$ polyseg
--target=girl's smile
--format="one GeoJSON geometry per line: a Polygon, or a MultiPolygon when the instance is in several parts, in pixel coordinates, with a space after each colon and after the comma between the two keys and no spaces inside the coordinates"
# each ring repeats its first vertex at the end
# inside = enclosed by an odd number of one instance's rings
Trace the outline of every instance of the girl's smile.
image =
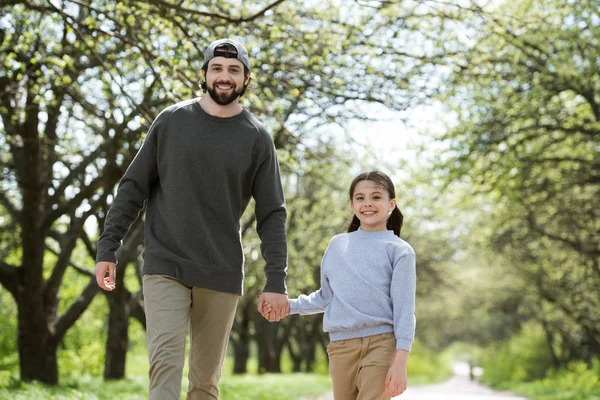
{"type": "Polygon", "coordinates": [[[350,205],[353,212],[359,220],[361,229],[368,231],[376,231],[387,230],[387,221],[389,213],[396,207],[396,199],[390,199],[388,191],[378,183],[370,180],[362,180],[356,184],[350,205]]]}

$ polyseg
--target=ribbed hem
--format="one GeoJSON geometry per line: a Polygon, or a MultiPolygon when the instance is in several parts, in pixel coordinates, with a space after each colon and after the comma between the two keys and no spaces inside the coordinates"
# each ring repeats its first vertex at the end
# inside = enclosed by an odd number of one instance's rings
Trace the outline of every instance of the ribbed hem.
{"type": "Polygon", "coordinates": [[[289,302],[290,310],[290,314],[298,314],[299,312],[297,309],[297,299],[290,299],[289,302]]]}
{"type": "Polygon", "coordinates": [[[376,237],[382,237],[395,236],[394,231],[392,230],[372,231],[370,231],[364,230],[359,227],[357,231],[355,231],[357,234],[365,236],[376,237]]]}
{"type": "Polygon", "coordinates": [[[276,293],[287,294],[287,289],[285,280],[287,275],[285,271],[270,271],[266,273],[267,277],[267,282],[264,288],[263,292],[272,292],[276,293]]]}
{"type": "Polygon", "coordinates": [[[399,350],[405,350],[409,352],[411,351],[412,343],[413,342],[412,340],[402,339],[397,339],[396,344],[396,349],[399,350]]]}
{"type": "Polygon", "coordinates": [[[384,333],[393,332],[393,327],[390,325],[377,325],[379,326],[368,327],[343,331],[330,332],[330,337],[331,341],[336,341],[363,337],[375,335],[384,333]]]}

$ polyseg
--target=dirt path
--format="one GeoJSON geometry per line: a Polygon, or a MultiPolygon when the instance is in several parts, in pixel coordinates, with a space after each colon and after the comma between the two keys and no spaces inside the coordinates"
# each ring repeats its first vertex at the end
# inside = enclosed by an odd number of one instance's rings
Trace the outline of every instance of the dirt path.
{"type": "MultiPolygon", "coordinates": [[[[449,380],[439,384],[409,387],[406,392],[400,396],[393,398],[399,400],[526,400],[526,398],[507,392],[499,392],[469,380],[468,373],[469,368],[467,364],[458,363],[454,367],[455,376],[449,380]]],[[[315,400],[334,400],[333,395],[329,394],[315,400]]]]}

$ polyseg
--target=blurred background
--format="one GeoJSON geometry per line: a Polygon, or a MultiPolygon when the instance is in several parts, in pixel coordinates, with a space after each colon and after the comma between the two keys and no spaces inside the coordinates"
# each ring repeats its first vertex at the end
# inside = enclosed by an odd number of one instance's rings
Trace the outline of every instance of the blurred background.
{"type": "MultiPolygon", "coordinates": [[[[540,399],[600,399],[600,12],[599,0],[381,0],[212,0],[208,1],[0,0],[0,399],[143,399],[147,394],[147,358],[140,281],[143,217],[133,225],[119,254],[117,291],[101,292],[92,276],[96,242],[118,181],[136,153],[152,120],[166,106],[198,95],[204,49],[213,40],[229,36],[245,43],[251,55],[252,85],[241,101],[266,125],[277,147],[288,204],[289,264],[287,281],[290,298],[318,289],[321,257],[331,236],[344,230],[351,216],[346,192],[354,174],[377,168],[392,176],[405,222],[402,235],[416,250],[418,263],[417,337],[409,363],[410,384],[437,382],[450,378],[454,362],[471,363],[482,383],[540,399]]],[[[242,222],[246,280],[231,338],[222,383],[223,399],[299,399],[330,391],[321,316],[293,317],[269,324],[255,310],[265,280],[251,204],[242,222]]]]}

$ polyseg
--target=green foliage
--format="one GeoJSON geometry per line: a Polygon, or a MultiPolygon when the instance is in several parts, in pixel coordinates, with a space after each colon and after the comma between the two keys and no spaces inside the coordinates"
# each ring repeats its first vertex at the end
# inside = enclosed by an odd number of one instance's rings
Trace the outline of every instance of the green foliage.
{"type": "Polygon", "coordinates": [[[530,400],[596,400],[600,399],[600,362],[596,359],[591,366],[583,362],[571,362],[564,366],[549,372],[548,376],[541,380],[526,383],[520,382],[513,382],[502,385],[503,388],[518,392],[528,396],[530,400]]]}
{"type": "Polygon", "coordinates": [[[7,291],[0,288],[0,321],[3,321],[0,325],[0,386],[8,383],[11,375],[18,370],[18,358],[15,339],[17,334],[16,329],[17,308],[14,300],[7,291]]]}
{"type": "MultiPolygon", "coordinates": [[[[492,263],[504,265],[506,275],[515,277],[516,285],[521,291],[501,302],[517,311],[521,318],[537,320],[542,324],[552,357],[561,365],[573,360],[589,360],[600,355],[600,299],[598,290],[600,279],[598,244],[600,240],[598,226],[600,216],[597,201],[600,196],[600,165],[597,146],[600,129],[600,71],[597,60],[600,54],[600,30],[597,1],[566,2],[554,0],[532,0],[508,3],[496,11],[488,10],[465,20],[465,28],[469,33],[459,57],[450,59],[447,65],[451,71],[440,97],[456,116],[442,140],[447,149],[438,175],[465,185],[465,197],[481,196],[483,205],[478,220],[489,228],[473,231],[489,243],[487,257],[492,263]]],[[[528,375],[527,371],[513,373],[528,375]]]]}
{"type": "Polygon", "coordinates": [[[419,384],[439,382],[449,378],[452,374],[452,371],[449,360],[440,354],[435,353],[421,344],[420,340],[415,340],[410,354],[407,369],[409,384],[419,384]]]}
{"type": "Polygon", "coordinates": [[[486,349],[481,360],[481,367],[485,370],[481,381],[495,387],[505,382],[518,381],[530,381],[543,378],[549,370],[553,361],[544,330],[538,323],[529,322],[523,326],[519,333],[508,340],[486,349]]]}
{"type": "MultiPolygon", "coordinates": [[[[108,307],[105,299],[101,296],[97,296],[91,303],[89,308],[78,320],[73,327],[67,333],[58,351],[59,370],[61,375],[65,377],[82,374],[88,374],[94,376],[102,376],[104,367],[106,332],[106,325],[105,321],[108,307]]],[[[72,291],[76,290],[76,286],[69,286],[74,289],[72,291]]]]}

